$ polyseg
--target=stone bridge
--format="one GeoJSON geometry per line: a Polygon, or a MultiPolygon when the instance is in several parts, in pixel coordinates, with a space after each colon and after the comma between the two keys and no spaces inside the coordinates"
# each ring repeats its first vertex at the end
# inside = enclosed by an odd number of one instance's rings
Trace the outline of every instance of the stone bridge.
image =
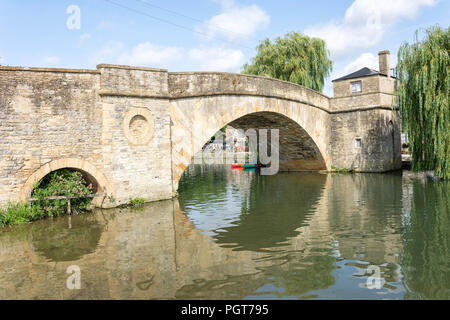
{"type": "Polygon", "coordinates": [[[25,201],[38,181],[50,172],[62,168],[71,168],[81,171],[97,190],[112,195],[115,201],[105,200],[103,206],[114,206],[128,202],[130,198],[141,197],[149,201],[172,198],[176,193],[181,176],[194,157],[217,131],[228,124],[236,128],[275,128],[280,130],[280,170],[286,171],[348,169],[364,172],[383,172],[401,168],[400,141],[400,126],[397,112],[392,109],[396,81],[385,74],[360,78],[364,91],[355,95],[349,92],[350,82],[342,81],[335,82],[335,97],[331,98],[299,85],[264,77],[214,72],[184,73],[170,73],[166,70],[114,65],[98,65],[96,70],[48,69],[40,68],[0,67],[0,203],[25,201]]]}

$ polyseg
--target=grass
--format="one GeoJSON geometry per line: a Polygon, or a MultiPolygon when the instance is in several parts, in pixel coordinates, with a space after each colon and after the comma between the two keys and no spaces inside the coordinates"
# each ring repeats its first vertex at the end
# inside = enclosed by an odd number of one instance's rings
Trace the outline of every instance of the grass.
{"type": "Polygon", "coordinates": [[[41,218],[40,213],[36,210],[29,210],[29,204],[24,204],[18,203],[16,204],[10,203],[5,207],[0,209],[0,227],[6,226],[19,225],[28,222],[34,221],[41,218]]]}
{"type": "Polygon", "coordinates": [[[332,168],[331,172],[336,173],[354,173],[354,170],[345,169],[341,169],[336,167],[332,165],[331,166],[331,170],[332,168]]]}
{"type": "Polygon", "coordinates": [[[146,199],[142,198],[136,197],[138,198],[132,198],[130,199],[130,203],[128,203],[132,206],[136,207],[143,206],[145,204],[145,200],[146,199]]]}
{"type": "Polygon", "coordinates": [[[44,218],[53,218],[53,217],[67,214],[68,201],[64,199],[58,200],[48,199],[49,197],[60,196],[71,197],[71,208],[74,213],[89,211],[92,199],[86,196],[93,194],[92,185],[87,183],[80,172],[64,168],[52,172],[39,181],[33,188],[32,197],[39,199],[31,204],[25,203],[9,203],[5,206],[0,208],[0,227],[18,225],[44,218]]]}

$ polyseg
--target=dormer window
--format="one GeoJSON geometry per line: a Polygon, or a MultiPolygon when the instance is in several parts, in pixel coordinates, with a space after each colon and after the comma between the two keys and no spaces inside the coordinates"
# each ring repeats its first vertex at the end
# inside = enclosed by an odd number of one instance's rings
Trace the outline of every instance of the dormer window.
{"type": "Polygon", "coordinates": [[[362,91],[362,83],[361,81],[357,81],[355,82],[351,82],[351,91],[352,95],[354,93],[361,93],[362,91]]]}

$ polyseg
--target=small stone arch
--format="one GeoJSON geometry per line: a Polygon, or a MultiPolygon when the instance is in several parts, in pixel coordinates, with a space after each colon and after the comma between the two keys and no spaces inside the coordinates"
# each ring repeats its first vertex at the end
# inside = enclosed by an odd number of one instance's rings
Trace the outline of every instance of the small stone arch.
{"type": "MultiPolygon", "coordinates": [[[[111,188],[105,175],[93,165],[86,160],[75,158],[61,158],[48,162],[42,166],[30,176],[22,187],[19,198],[21,202],[25,202],[28,198],[37,182],[38,182],[48,174],[54,171],[65,168],[74,169],[81,172],[87,179],[94,183],[98,193],[103,193],[110,192],[111,188]]],[[[94,198],[93,204],[97,206],[101,204],[102,199],[94,198]]]]}

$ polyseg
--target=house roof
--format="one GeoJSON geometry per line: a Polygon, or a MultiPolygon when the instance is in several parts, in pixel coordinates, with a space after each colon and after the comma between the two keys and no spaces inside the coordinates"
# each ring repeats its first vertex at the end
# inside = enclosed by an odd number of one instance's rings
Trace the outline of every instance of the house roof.
{"type": "Polygon", "coordinates": [[[384,75],[382,74],[381,74],[377,71],[366,67],[357,71],[342,77],[334,80],[332,80],[332,82],[337,81],[345,80],[363,77],[378,75],[384,75]]]}

